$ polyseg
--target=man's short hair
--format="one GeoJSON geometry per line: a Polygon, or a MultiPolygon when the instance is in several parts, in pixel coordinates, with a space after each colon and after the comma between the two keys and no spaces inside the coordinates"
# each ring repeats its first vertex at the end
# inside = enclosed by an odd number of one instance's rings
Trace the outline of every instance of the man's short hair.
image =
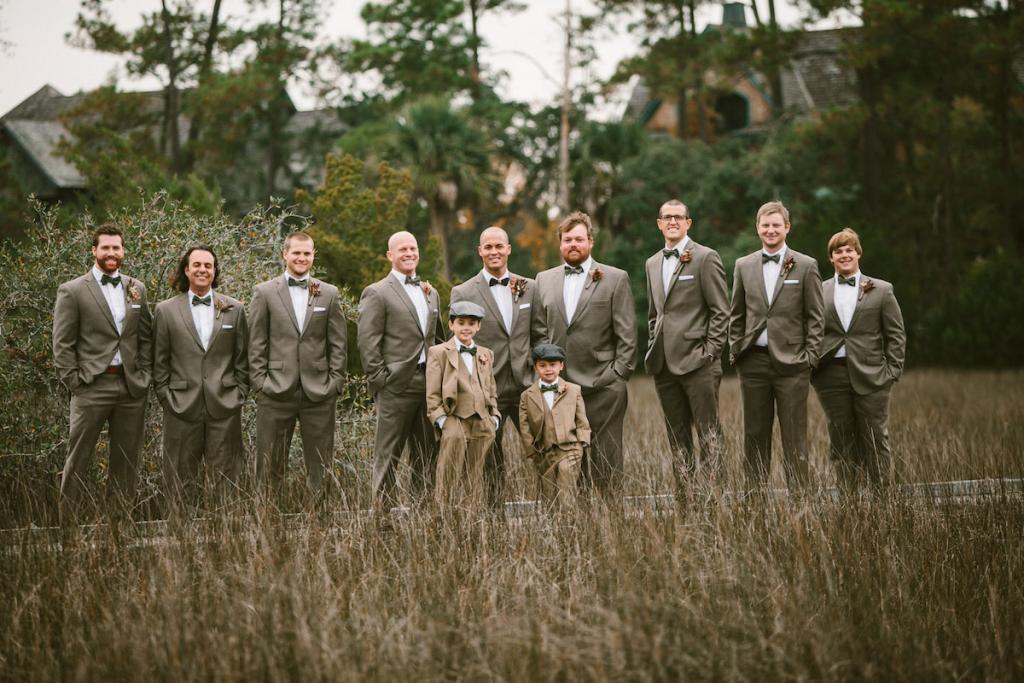
{"type": "Polygon", "coordinates": [[[593,226],[589,215],[580,211],[574,211],[561,222],[557,229],[557,237],[560,242],[564,233],[570,231],[579,225],[584,225],[589,239],[593,240],[596,230],[593,226]]]}
{"type": "Polygon", "coordinates": [[[863,255],[861,243],[858,234],[850,228],[847,227],[836,233],[829,239],[828,246],[828,253],[830,257],[837,250],[842,247],[848,246],[852,246],[859,255],[863,255]]]}
{"type": "Polygon", "coordinates": [[[213,256],[214,270],[214,276],[211,284],[211,288],[216,289],[218,285],[220,272],[218,259],[216,253],[210,246],[202,244],[197,244],[191,246],[185,251],[180,260],[177,269],[169,279],[170,286],[180,292],[187,292],[190,287],[190,283],[185,272],[186,267],[189,265],[191,254],[196,251],[201,250],[209,252],[213,256]]]}
{"type": "Polygon", "coordinates": [[[283,251],[288,251],[293,240],[307,241],[314,242],[313,237],[308,233],[304,231],[293,231],[286,236],[283,245],[283,251]]]}
{"type": "Polygon", "coordinates": [[[120,228],[119,228],[112,223],[104,223],[96,227],[93,234],[93,247],[98,247],[99,243],[99,239],[101,235],[119,236],[123,247],[124,244],[124,238],[123,233],[120,228]]]}
{"type": "Polygon", "coordinates": [[[662,208],[663,209],[670,206],[675,207],[681,207],[683,210],[686,218],[690,218],[688,208],[685,203],[677,199],[673,198],[663,203],[659,209],[659,219],[662,208]]]}
{"type": "Polygon", "coordinates": [[[763,204],[759,209],[756,216],[755,223],[759,223],[761,217],[775,213],[779,213],[782,217],[786,225],[790,224],[790,217],[788,209],[783,204],[781,201],[775,200],[763,204]]]}

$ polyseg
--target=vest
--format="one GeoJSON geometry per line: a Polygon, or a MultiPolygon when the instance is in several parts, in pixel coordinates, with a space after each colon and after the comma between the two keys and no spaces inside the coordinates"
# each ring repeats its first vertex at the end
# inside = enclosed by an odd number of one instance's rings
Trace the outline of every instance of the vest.
{"type": "Polygon", "coordinates": [[[487,418],[488,414],[485,396],[480,380],[480,369],[474,358],[475,371],[471,377],[460,355],[457,361],[457,392],[453,415],[463,419],[477,415],[482,418],[487,418]]]}

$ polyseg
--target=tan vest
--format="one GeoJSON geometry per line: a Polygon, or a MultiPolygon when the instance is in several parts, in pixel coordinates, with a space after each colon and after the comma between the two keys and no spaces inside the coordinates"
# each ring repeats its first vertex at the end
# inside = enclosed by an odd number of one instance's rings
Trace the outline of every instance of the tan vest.
{"type": "Polygon", "coordinates": [[[456,401],[453,414],[460,418],[466,418],[476,415],[485,419],[489,413],[486,406],[486,398],[480,380],[480,374],[478,364],[474,361],[475,371],[471,377],[464,363],[460,357],[457,364],[457,374],[458,388],[456,401]]]}

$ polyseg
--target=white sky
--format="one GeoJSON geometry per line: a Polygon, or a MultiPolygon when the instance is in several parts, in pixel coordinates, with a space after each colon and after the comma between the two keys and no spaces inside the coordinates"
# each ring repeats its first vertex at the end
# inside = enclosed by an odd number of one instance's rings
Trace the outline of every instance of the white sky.
{"type": "MultiPolygon", "coordinates": [[[[160,87],[155,81],[128,80],[117,58],[68,46],[64,36],[71,29],[80,4],[78,0],[0,0],[0,39],[9,45],[0,56],[0,114],[6,112],[48,82],[64,94],[92,89],[116,77],[120,88],[129,90],[160,87]]],[[[557,94],[557,85],[548,78],[559,79],[561,74],[563,33],[555,17],[564,9],[564,0],[526,0],[527,10],[517,14],[485,18],[480,27],[487,46],[481,56],[485,66],[506,71],[509,75],[502,95],[539,105],[551,102],[557,94]],[[528,53],[532,60],[513,52],[528,53]]],[[[573,79],[604,79],[610,76],[619,60],[636,52],[636,42],[623,31],[601,37],[597,62],[588,73],[574,72],[573,79]]],[[[365,27],[358,15],[362,0],[335,0],[322,32],[326,38],[365,36],[365,27]]],[[[119,26],[132,26],[141,13],[159,8],[159,0],[112,0],[110,10],[119,26]]],[[[300,90],[293,88],[291,93],[300,109],[314,108],[317,103],[300,90]]],[[[235,15],[246,9],[244,0],[224,0],[222,12],[235,15]]],[[[704,21],[720,22],[721,9],[713,4],[702,12],[704,21]]],[[[572,0],[574,12],[592,10],[591,0],[572,0]]],[[[784,3],[780,3],[783,22],[796,13],[784,3]]],[[[212,0],[197,0],[202,4],[212,7],[212,0]]]]}

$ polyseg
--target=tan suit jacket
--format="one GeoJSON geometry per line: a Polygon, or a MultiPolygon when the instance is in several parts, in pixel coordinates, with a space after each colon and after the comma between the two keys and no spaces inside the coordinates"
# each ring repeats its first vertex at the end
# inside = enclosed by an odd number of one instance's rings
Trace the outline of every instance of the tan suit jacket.
{"type": "MultiPolygon", "coordinates": [[[[464,366],[457,350],[458,342],[454,337],[443,343],[432,346],[428,351],[426,371],[426,403],[428,418],[432,424],[436,424],[437,419],[442,416],[470,417],[473,413],[467,410],[467,414],[461,414],[457,407],[461,391],[464,398],[468,398],[474,387],[465,385],[460,376],[459,368],[464,366]]],[[[497,394],[493,371],[493,353],[487,348],[477,344],[477,352],[475,356],[475,371],[472,377],[464,373],[465,382],[479,382],[479,387],[483,394],[483,408],[485,412],[480,417],[500,417],[497,405],[497,394]]],[[[463,401],[468,407],[472,401],[463,401]]]]}
{"type": "Polygon", "coordinates": [[[145,287],[140,281],[122,274],[122,287],[125,297],[125,318],[120,336],[117,331],[113,316],[101,289],[90,270],[84,275],[64,283],[58,288],[53,315],[53,347],[54,361],[60,381],[70,392],[75,393],[83,386],[90,385],[96,377],[105,371],[116,352],[120,349],[126,386],[133,397],[139,398],[147,392],[151,379],[152,347],[152,318],[147,304],[145,287]]]}
{"type": "Polygon", "coordinates": [[[538,294],[543,307],[543,331],[549,341],[559,345],[566,351],[567,361],[562,376],[586,389],[607,387],[618,380],[626,381],[634,369],[636,345],[636,325],[635,312],[628,274],[623,270],[594,261],[588,274],[571,323],[567,321],[563,294],[565,277],[563,264],[542,272],[537,277],[538,294]],[[599,279],[593,278],[596,270],[602,272],[599,279]]]}
{"type": "Polygon", "coordinates": [[[184,420],[197,421],[207,414],[215,420],[223,419],[239,411],[249,390],[249,365],[247,353],[248,332],[244,307],[240,301],[219,293],[213,295],[214,320],[208,348],[204,351],[192,315],[190,298],[186,292],[157,304],[154,317],[154,353],[153,382],[157,397],[165,407],[184,420]]]}
{"type": "Polygon", "coordinates": [[[447,338],[440,316],[440,300],[436,289],[431,286],[426,299],[428,308],[426,331],[421,330],[417,313],[414,304],[397,279],[390,273],[382,279],[366,287],[363,291],[359,302],[358,345],[363,369],[367,376],[371,394],[375,395],[386,387],[396,393],[402,391],[416,371],[421,352],[447,338]]]}
{"type": "Polygon", "coordinates": [[[768,331],[768,351],[774,368],[785,373],[792,373],[815,367],[820,356],[820,347],[824,330],[824,311],[819,270],[816,260],[787,247],[775,288],[771,305],[769,305],[763,277],[761,249],[738,259],[735,266],[729,335],[733,365],[749,350],[766,327],[768,331]],[[792,267],[787,270],[786,264],[792,259],[792,267]]]}
{"type": "Polygon", "coordinates": [[[729,302],[724,268],[718,252],[690,240],[686,248],[692,257],[689,263],[679,262],[670,279],[668,293],[664,289],[662,270],[664,258],[660,250],[648,259],[646,266],[647,281],[649,342],[645,362],[648,371],[654,375],[665,370],[675,375],[683,375],[718,359],[721,355],[727,338],[729,317],[729,302]]]}
{"type": "Polygon", "coordinates": [[[333,398],[340,392],[346,369],[346,326],[337,288],[311,276],[303,328],[300,334],[285,276],[281,275],[256,286],[250,306],[249,325],[249,366],[252,389],[272,398],[289,398],[300,385],[310,401],[317,402],[333,398]],[[314,287],[320,290],[313,295],[314,287]]]}
{"type": "Polygon", "coordinates": [[[591,431],[580,386],[559,379],[559,386],[550,411],[547,406],[538,383],[534,382],[520,397],[520,417],[519,426],[522,442],[527,451],[527,457],[532,458],[554,447],[561,445],[588,445],[591,439],[591,431]],[[553,433],[555,438],[549,443],[549,439],[545,439],[545,433],[553,433]],[[546,430],[546,425],[552,429],[546,430]]]}
{"type": "Polygon", "coordinates": [[[822,346],[822,360],[830,359],[845,343],[848,372],[853,389],[857,394],[867,394],[890,386],[902,373],[905,356],[906,337],[901,310],[894,295],[893,286],[888,282],[862,275],[860,292],[848,330],[844,330],[835,307],[834,299],[836,283],[835,278],[828,278],[822,286],[825,309],[825,334],[822,346]],[[873,283],[871,289],[865,291],[863,285],[867,282],[873,283]]]}
{"type": "Polygon", "coordinates": [[[509,273],[513,282],[518,278],[525,281],[525,289],[517,301],[513,295],[511,332],[506,328],[499,308],[483,273],[479,273],[470,280],[453,288],[451,294],[451,303],[470,301],[483,307],[487,313],[473,341],[492,350],[494,357],[493,369],[495,378],[500,377],[507,366],[517,386],[513,387],[499,387],[499,393],[504,394],[513,389],[520,390],[533,381],[533,369],[531,361],[531,348],[542,340],[543,332],[537,300],[537,286],[534,280],[509,273]]]}

